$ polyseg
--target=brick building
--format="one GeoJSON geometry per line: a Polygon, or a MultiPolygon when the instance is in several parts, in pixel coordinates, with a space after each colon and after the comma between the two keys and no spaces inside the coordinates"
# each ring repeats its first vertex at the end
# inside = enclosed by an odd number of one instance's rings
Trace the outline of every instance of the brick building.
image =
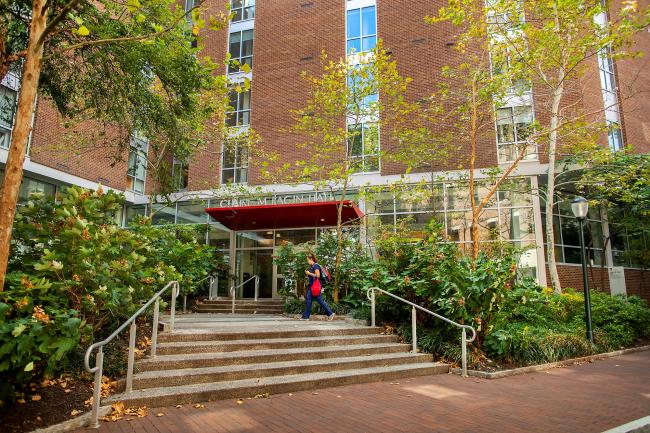
{"type": "MultiPolygon", "coordinates": [[[[293,125],[289,110],[302,108],[308,92],[301,79],[301,71],[320,72],[318,57],[323,50],[332,58],[344,58],[351,48],[358,52],[372,49],[380,38],[397,63],[401,74],[413,78],[408,97],[418,99],[434,90],[442,67],[454,61],[452,26],[425,24],[424,17],[433,13],[439,4],[429,0],[277,0],[273,1],[231,0],[235,16],[228,31],[211,33],[203,42],[205,53],[218,60],[227,54],[252,68],[247,74],[232,66],[227,72],[232,82],[251,79],[251,91],[232,95],[228,124],[235,128],[253,128],[261,138],[258,146],[281,154],[284,162],[298,159],[303,150],[296,148],[297,138],[282,132],[293,125]]],[[[326,223],[289,222],[284,226],[252,227],[250,222],[232,230],[205,214],[205,208],[226,209],[249,205],[280,205],[327,202],[336,198],[336,191],[315,192],[312,187],[285,184],[265,185],[260,174],[260,163],[236,148],[223,152],[219,142],[208,143],[205,151],[194,155],[189,163],[174,162],[173,169],[179,190],[178,201],[172,205],[150,205],[150,181],[143,166],[137,163],[147,150],[147,139],[134,137],[130,153],[117,161],[108,149],[92,149],[80,155],[62,152],[59,141],[64,132],[56,113],[46,100],[38,102],[21,196],[37,190],[53,194],[58,186],[73,184],[95,189],[99,184],[124,192],[128,203],[122,214],[125,223],[137,214],[154,211],[155,223],[208,223],[205,240],[231,257],[232,269],[241,282],[251,275],[261,275],[260,297],[275,297],[283,278],[272,262],[274,247],[288,241],[298,242],[314,240],[326,223]],[[261,187],[262,195],[235,198],[223,195],[220,185],[238,183],[261,187]]],[[[378,154],[391,146],[390,139],[382,130],[376,143],[362,146],[355,157],[368,162],[353,178],[350,198],[364,215],[355,234],[361,242],[371,242],[373,225],[377,222],[392,224],[407,216],[412,218],[416,232],[433,219],[443,224],[450,240],[470,246],[470,219],[466,185],[451,180],[467,162],[463,151],[455,154],[431,172],[405,174],[402,165],[377,159],[378,154]],[[448,177],[450,181],[436,183],[434,198],[405,198],[386,192],[366,201],[358,192],[366,185],[384,185],[400,179],[414,183],[433,178],[448,177]]],[[[582,81],[580,98],[585,107],[609,107],[600,115],[603,122],[621,126],[603,139],[603,144],[616,149],[631,144],[638,152],[650,152],[650,101],[641,91],[650,85],[650,73],[641,58],[614,62],[607,52],[592,61],[592,68],[582,81]]],[[[481,239],[486,242],[503,240],[531,248],[521,261],[521,267],[546,285],[547,275],[544,255],[543,206],[534,191],[545,182],[546,165],[543,154],[530,153],[512,178],[517,187],[500,192],[481,220],[481,239]]],[[[591,282],[604,291],[625,291],[650,299],[650,278],[624,254],[650,239],[633,239],[620,232],[615,237],[606,217],[594,208],[589,213],[591,282]]],[[[497,109],[494,134],[480,144],[477,169],[507,163],[521,138],[523,128],[534,119],[545,117],[533,89],[515,102],[497,109]]],[[[567,203],[557,205],[555,245],[561,280],[566,287],[581,288],[582,284],[576,222],[567,203]]],[[[11,74],[2,81],[3,111],[10,112],[18,90],[17,81],[11,74]]],[[[6,159],[12,121],[10,116],[0,122],[0,166],[6,159]]],[[[650,32],[641,32],[636,38],[637,49],[647,52],[650,47],[650,32]]],[[[218,0],[209,0],[208,7],[219,8],[218,0]]]]}

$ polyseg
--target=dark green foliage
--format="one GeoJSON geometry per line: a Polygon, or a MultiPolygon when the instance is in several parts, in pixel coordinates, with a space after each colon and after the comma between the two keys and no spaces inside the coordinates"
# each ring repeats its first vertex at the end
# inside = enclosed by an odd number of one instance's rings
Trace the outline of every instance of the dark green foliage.
{"type": "Polygon", "coordinates": [[[56,202],[36,195],[17,212],[14,228],[14,235],[5,291],[0,294],[0,381],[3,385],[0,399],[12,398],[11,388],[44,375],[52,375],[78,363],[80,348],[85,348],[95,339],[104,337],[138,309],[141,301],[147,300],[169,281],[179,280],[189,284],[197,278],[208,273],[214,256],[211,249],[197,244],[190,228],[178,232],[143,226],[138,230],[122,229],[115,222],[124,198],[114,193],[93,192],[76,187],[70,187],[60,194],[56,202]],[[179,271],[188,274],[185,281],[179,271]]]}
{"type": "Polygon", "coordinates": [[[584,307],[584,296],[571,290],[557,296],[551,290],[521,289],[510,292],[507,296],[506,305],[495,318],[491,331],[485,340],[485,350],[489,356],[520,364],[551,362],[573,357],[585,356],[593,353],[618,349],[632,345],[636,340],[650,336],[650,311],[641,298],[613,296],[594,291],[591,292],[592,314],[595,342],[595,347],[591,346],[585,336],[584,307]]]}

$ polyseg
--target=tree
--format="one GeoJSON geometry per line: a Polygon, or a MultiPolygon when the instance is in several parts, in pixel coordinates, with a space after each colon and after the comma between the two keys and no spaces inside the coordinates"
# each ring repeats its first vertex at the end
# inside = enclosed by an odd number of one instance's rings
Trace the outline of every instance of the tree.
{"type": "MultiPolygon", "coordinates": [[[[150,140],[149,154],[155,156],[154,172],[162,172],[165,160],[171,155],[187,156],[201,141],[202,136],[212,125],[223,126],[223,121],[206,122],[221,113],[225,94],[225,78],[214,74],[215,65],[210,58],[198,59],[198,48],[192,48],[191,42],[205,28],[216,30],[224,28],[228,20],[227,12],[209,15],[200,9],[202,2],[198,2],[190,11],[164,0],[129,0],[107,1],[70,0],[61,2],[45,0],[18,0],[0,4],[0,77],[4,77],[12,65],[20,70],[20,92],[12,138],[0,193],[0,291],[4,284],[13,221],[37,92],[53,104],[66,122],[91,121],[96,133],[89,140],[99,140],[99,146],[112,148],[115,159],[122,159],[128,149],[131,135],[136,132],[150,140]]],[[[75,134],[74,139],[84,140],[75,134]]]]}
{"type": "Polygon", "coordinates": [[[435,93],[431,96],[429,109],[435,116],[434,124],[438,134],[444,134],[441,139],[469,142],[468,173],[467,177],[471,215],[472,264],[479,258],[479,227],[482,213],[522,160],[534,154],[532,143],[535,133],[535,125],[531,124],[520,131],[519,140],[509,151],[511,156],[504,162],[499,151],[499,166],[482,170],[484,177],[480,182],[486,191],[479,196],[476,192],[476,161],[479,142],[483,140],[494,141],[495,110],[515,99],[524,98],[530,90],[530,85],[518,64],[512,62],[508,44],[501,38],[491,33],[491,17],[486,12],[482,4],[474,1],[466,1],[460,7],[457,3],[440,9],[437,16],[427,17],[427,21],[433,24],[449,21],[463,29],[458,35],[454,47],[461,60],[458,64],[446,66],[441,72],[443,79],[435,93]]]}
{"type": "MultiPolygon", "coordinates": [[[[491,0],[485,8],[489,37],[508,49],[508,65],[514,65],[532,85],[536,97],[535,110],[537,117],[545,122],[538,122],[536,136],[528,139],[548,158],[548,183],[546,193],[546,238],[551,243],[553,238],[553,210],[558,163],[571,148],[593,148],[598,142],[603,133],[609,129],[617,129],[617,125],[608,126],[604,121],[603,112],[612,105],[591,111],[584,103],[582,81],[590,67],[595,67],[597,58],[610,55],[614,60],[636,54],[628,51],[634,34],[648,26],[648,11],[639,12],[636,2],[626,2],[621,9],[607,20],[607,14],[610,10],[610,3],[597,0],[542,1],[538,0],[491,0]]],[[[465,18],[471,15],[475,9],[474,0],[449,1],[442,10],[441,16],[459,26],[463,32],[469,32],[463,27],[465,18]]],[[[546,249],[551,280],[556,292],[561,290],[556,267],[554,248],[550,247],[546,249]]]]}
{"type": "Polygon", "coordinates": [[[344,60],[332,61],[324,52],[321,56],[322,75],[314,75],[304,72],[303,77],[309,86],[309,96],[303,108],[292,111],[295,122],[288,132],[298,136],[298,148],[303,149],[306,156],[291,163],[287,162],[275,169],[270,168],[271,161],[265,161],[262,165],[262,175],[276,182],[281,179],[285,182],[309,182],[319,189],[328,189],[337,195],[337,230],[338,245],[333,282],[334,301],[338,303],[338,295],[341,259],[344,242],[342,215],[353,175],[357,173],[379,171],[380,160],[387,152],[380,149],[380,132],[384,125],[390,125],[391,134],[396,134],[404,123],[398,121],[414,111],[414,106],[404,98],[410,80],[399,75],[396,64],[380,43],[373,51],[365,53],[352,53],[344,60]]]}

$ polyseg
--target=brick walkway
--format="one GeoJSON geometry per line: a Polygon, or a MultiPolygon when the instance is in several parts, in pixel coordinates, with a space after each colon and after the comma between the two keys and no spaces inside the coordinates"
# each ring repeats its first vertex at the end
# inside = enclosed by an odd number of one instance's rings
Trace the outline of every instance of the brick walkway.
{"type": "Polygon", "coordinates": [[[178,408],[151,409],[145,418],[103,424],[100,430],[81,430],[88,433],[95,432],[197,433],[220,432],[242,433],[247,432],[547,432],[595,433],[603,431],[650,414],[650,351],[580,365],[496,380],[466,379],[451,375],[406,379],[393,384],[388,382],[346,386],[315,391],[279,395],[266,399],[245,400],[241,405],[232,400],[212,402],[199,409],[189,405],[178,408]]]}

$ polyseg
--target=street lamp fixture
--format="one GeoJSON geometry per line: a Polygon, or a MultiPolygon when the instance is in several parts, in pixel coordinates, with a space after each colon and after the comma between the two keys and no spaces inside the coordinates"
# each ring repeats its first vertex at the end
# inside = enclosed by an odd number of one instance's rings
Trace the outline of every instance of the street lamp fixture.
{"type": "Polygon", "coordinates": [[[587,337],[593,345],[594,342],[593,337],[591,313],[589,286],[585,243],[584,230],[584,225],[588,212],[588,202],[584,197],[578,196],[572,201],[571,206],[572,211],[579,223],[579,233],[581,256],[583,279],[585,309],[586,331],[587,337]]]}

